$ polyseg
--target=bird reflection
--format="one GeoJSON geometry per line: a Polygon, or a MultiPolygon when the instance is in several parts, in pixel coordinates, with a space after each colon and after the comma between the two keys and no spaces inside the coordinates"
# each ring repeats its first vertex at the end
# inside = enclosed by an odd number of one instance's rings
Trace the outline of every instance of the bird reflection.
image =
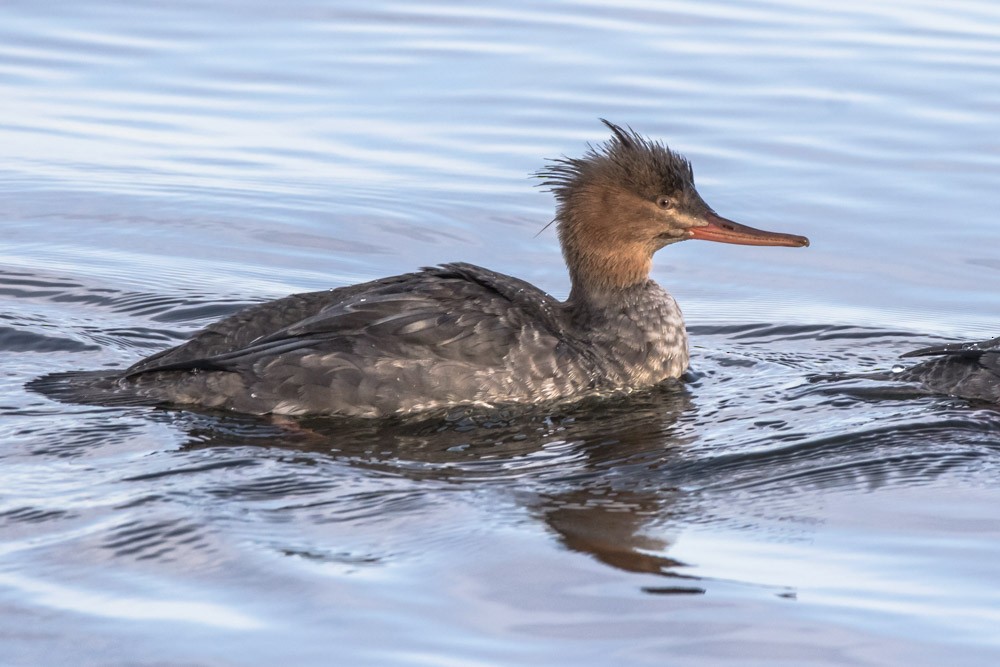
{"type": "MultiPolygon", "coordinates": [[[[678,492],[663,475],[691,441],[680,426],[682,414],[694,414],[690,395],[681,383],[671,383],[643,393],[534,412],[476,411],[466,409],[438,414],[420,421],[355,421],[320,419],[272,421],[263,426],[257,418],[240,416],[219,418],[189,413],[179,419],[174,412],[172,422],[182,421],[189,438],[185,449],[256,445],[330,456],[362,470],[404,477],[414,481],[433,480],[472,485],[502,484],[512,489],[534,517],[543,522],[567,549],[592,556],[600,562],[627,572],[655,574],[686,582],[698,579],[678,571],[684,564],[663,554],[671,547],[662,530],[650,531],[670,517],[678,492]]],[[[692,584],[650,588],[651,593],[701,593],[705,590],[692,584]]]]}
{"type": "MultiPolygon", "coordinates": [[[[622,491],[613,492],[594,488],[585,488],[578,491],[544,497],[539,508],[544,521],[558,536],[563,545],[574,551],[587,554],[608,565],[629,572],[663,575],[675,579],[697,580],[697,577],[681,574],[676,569],[685,567],[684,563],[664,555],[670,544],[665,538],[644,535],[648,523],[654,522],[665,513],[669,513],[670,493],[657,494],[622,491]]],[[[678,586],[658,587],[652,592],[705,593],[702,587],[678,586]]]]}

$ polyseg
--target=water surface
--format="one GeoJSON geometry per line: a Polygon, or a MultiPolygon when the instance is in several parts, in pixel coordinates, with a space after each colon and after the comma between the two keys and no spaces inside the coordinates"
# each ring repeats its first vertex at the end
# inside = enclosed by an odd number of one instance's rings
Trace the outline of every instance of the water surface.
{"type": "Polygon", "coordinates": [[[0,662],[6,665],[715,665],[993,665],[1000,660],[999,413],[986,407],[860,380],[815,381],[828,374],[891,368],[901,352],[932,342],[999,334],[1000,227],[995,224],[1000,154],[1000,10],[988,2],[795,2],[457,3],[233,3],[149,5],[99,0],[69,3],[6,3],[0,23],[0,295],[0,436],[0,662]],[[569,286],[551,227],[552,200],[528,175],[553,156],[575,155],[606,136],[600,116],[665,140],[692,159],[701,194],[721,214],[755,226],[810,236],[806,251],[684,243],[659,254],[653,276],[676,296],[688,318],[696,380],[624,399],[527,414],[437,414],[415,423],[275,422],[246,416],[61,405],[24,390],[23,383],[47,371],[124,366],[249,303],[463,259],[522,277],[563,298],[569,286]]]}

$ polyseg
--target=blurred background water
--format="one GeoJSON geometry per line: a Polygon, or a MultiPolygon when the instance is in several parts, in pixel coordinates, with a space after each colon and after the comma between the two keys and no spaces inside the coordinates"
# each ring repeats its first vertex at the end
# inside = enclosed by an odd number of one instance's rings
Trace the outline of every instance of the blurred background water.
{"type": "Polygon", "coordinates": [[[890,368],[900,353],[928,342],[998,335],[1000,124],[1000,8],[991,2],[553,2],[549,3],[239,2],[149,4],[98,0],[0,5],[0,361],[0,663],[7,665],[603,665],[607,664],[994,665],[1000,658],[999,414],[979,406],[856,382],[810,383],[815,374],[890,368]],[[454,415],[408,424],[275,424],[251,418],[59,405],[24,390],[23,383],[46,371],[125,365],[250,302],[357,282],[445,261],[469,261],[527,279],[562,299],[569,286],[551,227],[552,200],[528,175],[550,158],[577,155],[606,136],[600,116],[663,140],[692,160],[701,193],[720,214],[755,226],[808,235],[813,247],[800,251],[687,243],[659,255],[654,277],[677,297],[689,321],[698,381],[622,401],[480,422],[454,415]]]}

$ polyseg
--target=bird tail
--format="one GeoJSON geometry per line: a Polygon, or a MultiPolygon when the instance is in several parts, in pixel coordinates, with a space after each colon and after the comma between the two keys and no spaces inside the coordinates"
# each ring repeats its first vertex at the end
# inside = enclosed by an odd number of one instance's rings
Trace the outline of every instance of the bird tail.
{"type": "Polygon", "coordinates": [[[151,402],[149,398],[137,394],[121,384],[122,374],[120,370],[110,371],[75,371],[50,373],[29,381],[25,386],[28,390],[36,392],[54,400],[66,403],[109,406],[147,405],[151,402]]]}

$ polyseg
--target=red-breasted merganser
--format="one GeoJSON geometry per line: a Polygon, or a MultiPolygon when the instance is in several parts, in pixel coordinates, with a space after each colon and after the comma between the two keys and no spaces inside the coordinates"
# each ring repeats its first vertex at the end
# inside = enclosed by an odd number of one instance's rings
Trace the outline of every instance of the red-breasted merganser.
{"type": "Polygon", "coordinates": [[[749,245],[808,246],[806,237],[758,230],[720,217],[697,194],[690,162],[663,144],[603,120],[614,136],[577,159],[557,158],[538,173],[558,201],[555,223],[572,284],[569,298],[563,303],[524,281],[470,264],[456,263],[327,291],[298,294],[248,308],[196,332],[188,342],[151,356],[122,371],[40,379],[34,388],[69,401],[93,403],[146,403],[226,409],[249,413],[314,414],[378,417],[460,405],[528,404],[645,388],[681,375],[688,367],[687,337],[680,309],[668,293],[648,277],[655,251],[688,238],[749,245]]]}
{"type": "Polygon", "coordinates": [[[972,400],[991,402],[1000,405],[1000,337],[989,340],[965,343],[955,343],[929,347],[906,353],[902,357],[918,357],[929,356],[933,358],[891,375],[889,379],[917,382],[925,389],[934,393],[946,394],[972,400]]]}

